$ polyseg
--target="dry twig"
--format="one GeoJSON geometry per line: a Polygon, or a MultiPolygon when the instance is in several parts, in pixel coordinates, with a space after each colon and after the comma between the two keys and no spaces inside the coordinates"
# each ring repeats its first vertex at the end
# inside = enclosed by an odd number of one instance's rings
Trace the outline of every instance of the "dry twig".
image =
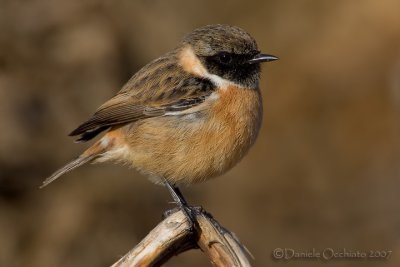
{"type": "Polygon", "coordinates": [[[234,234],[222,227],[211,215],[200,208],[196,208],[195,216],[196,224],[192,232],[188,219],[181,210],[173,210],[166,213],[166,218],[160,223],[134,248],[111,267],[160,266],[172,257],[189,249],[199,248],[206,254],[213,265],[218,267],[227,266],[244,267],[251,266],[246,256],[247,251],[234,235],[234,234]]]}

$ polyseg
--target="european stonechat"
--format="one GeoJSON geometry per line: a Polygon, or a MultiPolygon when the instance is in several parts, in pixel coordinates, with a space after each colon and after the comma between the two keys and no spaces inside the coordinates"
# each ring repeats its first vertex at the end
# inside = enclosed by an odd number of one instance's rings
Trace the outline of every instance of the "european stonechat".
{"type": "Polygon", "coordinates": [[[246,153],[256,140],[262,120],[262,100],[259,87],[260,71],[260,63],[276,60],[275,56],[260,53],[254,38],[240,28],[226,25],[210,25],[197,29],[185,36],[179,45],[173,50],[146,65],[133,76],[114,97],[100,106],[93,116],[70,133],[70,136],[80,136],[76,141],[85,142],[95,137],[102,132],[106,132],[104,136],[85,151],[80,156],[57,171],[43,182],[44,187],[62,175],[88,162],[94,163],[112,161],[130,165],[148,175],[153,182],[158,183],[166,181],[168,185],[190,184],[204,181],[222,174],[234,166],[246,153]]]}

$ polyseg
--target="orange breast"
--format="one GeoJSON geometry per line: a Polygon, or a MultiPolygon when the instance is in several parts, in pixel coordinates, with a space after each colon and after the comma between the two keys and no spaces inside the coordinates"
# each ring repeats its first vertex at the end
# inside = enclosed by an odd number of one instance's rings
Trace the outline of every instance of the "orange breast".
{"type": "Polygon", "coordinates": [[[203,181],[221,174],[233,167],[246,153],[256,139],[261,124],[262,114],[262,104],[259,90],[240,88],[230,86],[218,92],[218,97],[210,100],[200,116],[190,114],[183,116],[169,116],[147,119],[123,128],[125,139],[121,144],[125,144],[125,148],[119,150],[124,151],[124,161],[151,176],[155,182],[159,182],[158,177],[163,176],[174,183],[193,183],[203,181]]]}
{"type": "Polygon", "coordinates": [[[232,168],[247,152],[254,143],[258,134],[261,125],[262,117],[262,104],[260,92],[256,90],[241,88],[231,86],[226,89],[219,92],[219,98],[212,107],[210,113],[210,118],[206,132],[210,133],[208,137],[203,137],[203,147],[209,146],[213,147],[212,151],[214,154],[214,167],[217,172],[213,175],[218,175],[232,168]],[[212,140],[212,144],[208,143],[212,140]]]}

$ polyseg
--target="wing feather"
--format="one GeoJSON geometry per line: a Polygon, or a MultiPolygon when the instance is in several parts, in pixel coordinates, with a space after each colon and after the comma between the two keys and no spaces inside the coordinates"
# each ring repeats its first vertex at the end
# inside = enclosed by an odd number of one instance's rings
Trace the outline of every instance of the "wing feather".
{"type": "Polygon", "coordinates": [[[112,126],[128,124],[143,119],[152,117],[163,116],[169,111],[179,111],[188,109],[200,104],[215,90],[215,86],[209,80],[196,77],[184,71],[171,56],[166,56],[158,59],[143,68],[132,77],[117,95],[99,107],[92,117],[70,133],[70,136],[82,135],[77,141],[85,142],[93,138],[102,131],[106,130],[112,126]]]}

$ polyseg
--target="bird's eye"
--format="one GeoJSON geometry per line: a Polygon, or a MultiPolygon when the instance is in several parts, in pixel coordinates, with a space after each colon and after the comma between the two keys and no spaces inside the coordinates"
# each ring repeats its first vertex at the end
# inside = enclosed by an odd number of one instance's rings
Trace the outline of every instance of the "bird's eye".
{"type": "Polygon", "coordinates": [[[232,57],[229,53],[223,52],[219,54],[218,53],[218,58],[219,62],[225,65],[227,65],[231,63],[232,61],[232,57]]]}

